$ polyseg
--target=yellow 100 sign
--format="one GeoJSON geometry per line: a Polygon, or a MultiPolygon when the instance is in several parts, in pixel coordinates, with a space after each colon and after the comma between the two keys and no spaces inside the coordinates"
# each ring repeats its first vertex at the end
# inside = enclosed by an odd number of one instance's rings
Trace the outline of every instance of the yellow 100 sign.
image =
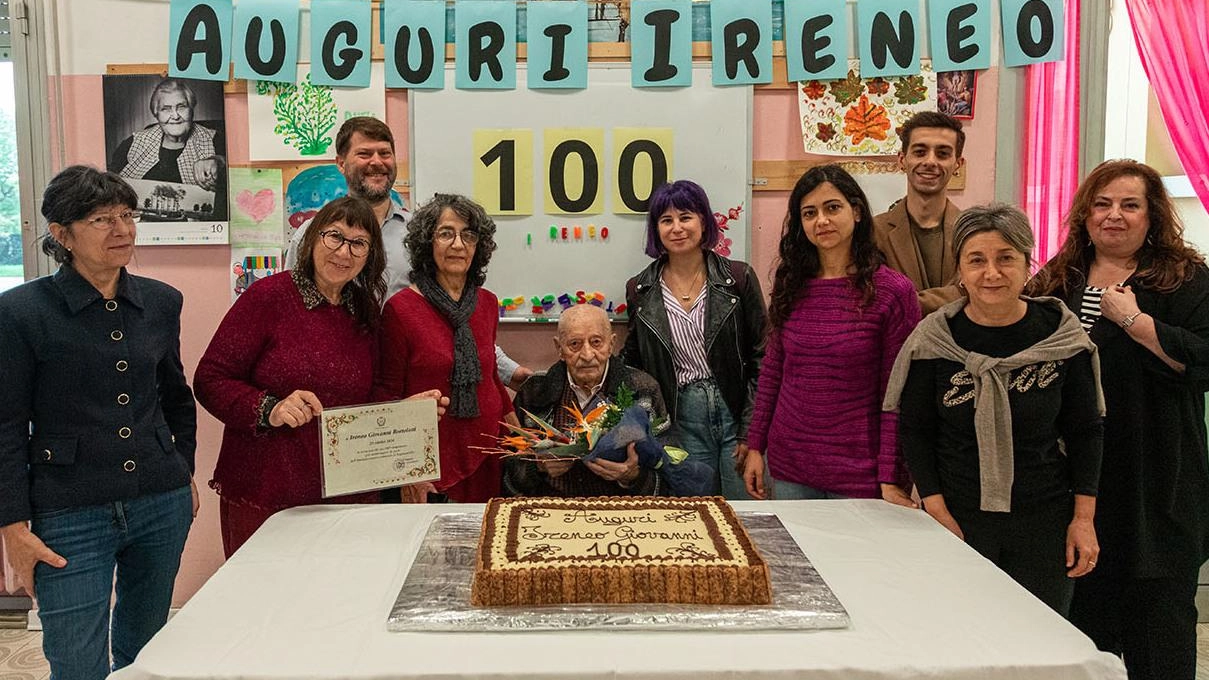
{"type": "MultiPolygon", "coordinates": [[[[534,182],[544,185],[544,214],[600,214],[605,212],[605,130],[601,128],[548,128],[543,130],[543,174],[534,177],[534,131],[527,129],[476,129],[473,133],[473,197],[492,215],[533,215],[534,182]]],[[[610,149],[611,209],[612,214],[645,214],[651,191],[672,177],[673,133],[672,128],[612,128],[610,149]]]]}

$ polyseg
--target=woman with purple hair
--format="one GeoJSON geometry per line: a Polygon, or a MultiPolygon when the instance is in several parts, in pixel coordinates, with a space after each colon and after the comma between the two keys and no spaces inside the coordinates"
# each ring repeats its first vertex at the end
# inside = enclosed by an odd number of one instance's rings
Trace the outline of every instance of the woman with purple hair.
{"type": "Polygon", "coordinates": [[[715,491],[729,499],[749,499],[739,472],[746,454],[746,432],[751,416],[758,372],[763,353],[766,310],[759,282],[750,265],[723,257],[712,251],[719,241],[719,230],[704,189],[693,181],[681,180],[657,188],[649,198],[646,251],[655,261],[627,282],[626,294],[630,327],[622,355],[628,365],[650,373],[657,380],[682,443],[692,457],[711,466],[717,473],[715,491]]]}

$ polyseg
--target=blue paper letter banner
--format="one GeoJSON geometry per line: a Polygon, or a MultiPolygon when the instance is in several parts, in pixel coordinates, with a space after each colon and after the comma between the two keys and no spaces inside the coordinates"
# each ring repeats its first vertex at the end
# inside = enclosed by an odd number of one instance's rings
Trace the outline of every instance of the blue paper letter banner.
{"type": "Polygon", "coordinates": [[[858,0],[858,37],[860,60],[860,77],[865,78],[910,75],[920,73],[920,16],[918,0],[858,0]]]}
{"type": "Polygon", "coordinates": [[[831,80],[845,78],[847,74],[849,23],[845,0],[784,0],[784,39],[787,68],[787,77],[790,82],[801,82],[811,80],[831,80]]]}
{"type": "Polygon", "coordinates": [[[172,0],[170,7],[169,75],[175,77],[222,81],[229,80],[230,45],[232,12],[232,0],[172,0]]]}
{"type": "Polygon", "coordinates": [[[692,0],[633,0],[631,7],[631,51],[632,87],[687,86],[692,85],[692,0]]]}
{"type": "Polygon", "coordinates": [[[387,88],[440,89],[445,85],[446,5],[444,0],[386,0],[383,9],[383,23],[385,34],[385,79],[387,88]]]}
{"type": "Polygon", "coordinates": [[[712,81],[714,85],[743,85],[772,82],[772,0],[710,0],[712,59],[712,81]]]}
{"type": "Polygon", "coordinates": [[[1063,0],[1000,0],[1004,62],[1008,66],[1018,66],[1036,63],[1062,60],[1064,53],[1064,39],[1065,29],[1063,0]]]}
{"type": "Polygon", "coordinates": [[[316,85],[348,87],[368,87],[371,79],[371,36],[372,8],[369,0],[311,0],[311,82],[316,85]]]}
{"type": "Polygon", "coordinates": [[[241,0],[234,12],[234,74],[236,78],[292,83],[296,82],[299,35],[299,6],[296,0],[241,0]]]}
{"type": "Polygon", "coordinates": [[[990,38],[991,14],[991,0],[928,0],[930,47],[933,71],[940,72],[989,68],[991,63],[991,42],[990,38]]]}
{"type": "Polygon", "coordinates": [[[514,89],[516,80],[516,5],[514,0],[457,0],[454,6],[456,39],[456,87],[460,89],[514,89]]]}
{"type": "Polygon", "coordinates": [[[557,0],[527,3],[527,42],[528,88],[533,89],[555,88],[574,89],[584,89],[587,84],[588,54],[588,6],[586,0],[557,0]]]}

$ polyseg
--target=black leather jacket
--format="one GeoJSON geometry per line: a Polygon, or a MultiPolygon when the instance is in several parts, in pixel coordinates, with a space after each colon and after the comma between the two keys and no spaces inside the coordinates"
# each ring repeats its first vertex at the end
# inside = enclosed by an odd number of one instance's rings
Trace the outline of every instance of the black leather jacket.
{"type": "MultiPolygon", "coordinates": [[[[763,359],[767,312],[759,281],[751,267],[745,263],[730,260],[711,252],[706,252],[706,278],[708,290],[706,299],[705,342],[709,365],[725,401],[738,425],[738,439],[744,441],[752,412],[760,363],[763,359]]],[[[660,273],[667,259],[660,258],[627,282],[626,294],[629,317],[628,333],[622,355],[627,364],[651,374],[659,383],[673,421],[677,420],[678,388],[673,365],[670,326],[660,287],[660,273]]]]}

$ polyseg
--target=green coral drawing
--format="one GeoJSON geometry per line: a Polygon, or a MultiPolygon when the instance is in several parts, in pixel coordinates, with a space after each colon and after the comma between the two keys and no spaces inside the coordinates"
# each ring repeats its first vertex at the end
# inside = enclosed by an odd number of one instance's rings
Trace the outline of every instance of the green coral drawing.
{"type": "Polygon", "coordinates": [[[257,94],[274,97],[273,111],[278,122],[274,128],[274,133],[280,136],[283,142],[295,148],[304,156],[326,156],[334,139],[329,135],[337,121],[337,107],[333,100],[330,87],[312,85],[309,73],[300,84],[260,81],[256,83],[257,94]]]}

